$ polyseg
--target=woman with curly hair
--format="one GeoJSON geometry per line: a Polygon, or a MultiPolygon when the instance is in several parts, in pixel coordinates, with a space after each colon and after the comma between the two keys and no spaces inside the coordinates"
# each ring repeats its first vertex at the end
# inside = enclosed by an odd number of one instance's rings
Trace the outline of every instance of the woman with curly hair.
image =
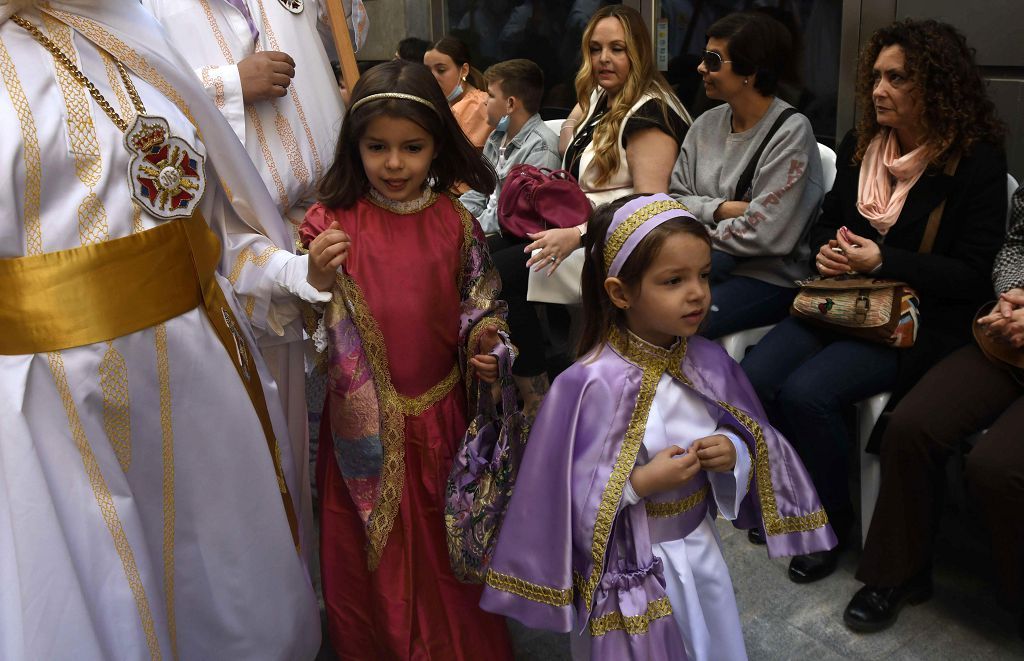
{"type": "MultiPolygon", "coordinates": [[[[1003,131],[964,36],[950,25],[933,21],[903,20],[877,31],[862,53],[858,73],[858,103],[862,113],[856,130],[847,135],[838,149],[838,174],[808,239],[814,255],[812,267],[823,276],[857,273],[903,281],[918,292],[920,329],[913,347],[900,349],[859,339],[789,317],[778,325],[744,358],[743,366],[776,427],[782,430],[803,458],[841,543],[836,550],[794,557],[789,568],[790,579],[804,584],[831,574],[854,520],[848,485],[846,459],[852,434],[846,413],[852,404],[883,391],[893,391],[893,404],[938,360],[969,341],[973,313],[992,295],[989,274],[1003,237],[1006,214],[1006,160],[1003,148],[1003,131]],[[926,232],[933,211],[941,208],[936,231],[926,232]]],[[[887,559],[876,567],[877,576],[891,577],[897,570],[887,559]]]]}

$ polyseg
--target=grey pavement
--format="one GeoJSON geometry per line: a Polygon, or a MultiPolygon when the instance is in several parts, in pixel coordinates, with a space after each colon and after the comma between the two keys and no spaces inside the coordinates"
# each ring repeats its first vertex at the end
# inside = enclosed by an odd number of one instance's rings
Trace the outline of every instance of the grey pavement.
{"type": "MultiPolygon", "coordinates": [[[[965,521],[965,514],[948,515],[937,545],[941,550],[935,562],[935,596],[926,604],[905,607],[893,628],[876,634],[855,634],[842,624],[842,613],[848,601],[861,584],[853,578],[860,551],[845,552],[837,573],[812,585],[798,585],[787,580],[787,559],[769,560],[764,547],[749,544],[744,533],[721,519],[718,525],[738,602],[748,655],[751,660],[826,661],[849,659],[922,660],[983,660],[1024,659],[1024,642],[1017,637],[1017,618],[996,606],[990,579],[983,571],[990,566],[981,530],[965,521]]],[[[517,659],[543,661],[569,659],[567,635],[531,630],[510,621],[517,659]]]]}

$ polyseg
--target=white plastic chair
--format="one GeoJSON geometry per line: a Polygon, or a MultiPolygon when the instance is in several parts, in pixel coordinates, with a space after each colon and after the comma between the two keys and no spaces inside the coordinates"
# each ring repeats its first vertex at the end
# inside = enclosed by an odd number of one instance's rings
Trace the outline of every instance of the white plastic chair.
{"type": "Polygon", "coordinates": [[[543,121],[556,135],[559,135],[562,126],[565,120],[563,119],[552,119],[543,121]]]}
{"type": "MultiPolygon", "coordinates": [[[[734,360],[738,362],[742,360],[747,350],[758,342],[775,326],[773,325],[759,327],[740,331],[719,338],[718,342],[734,360]]],[[[818,142],[818,147],[823,173],[824,193],[830,191],[835,179],[837,170],[836,165],[837,157],[835,152],[827,146],[818,142]]]]}
{"type": "MultiPolygon", "coordinates": [[[[856,406],[856,435],[860,457],[860,490],[862,537],[862,543],[866,541],[866,537],[877,499],[880,486],[880,459],[878,455],[864,452],[874,427],[891,396],[891,392],[884,392],[859,402],[856,406]]],[[[1007,225],[1009,225],[1012,197],[1018,186],[1016,179],[1008,173],[1007,178],[1007,192],[1008,198],[1007,225]]]]}

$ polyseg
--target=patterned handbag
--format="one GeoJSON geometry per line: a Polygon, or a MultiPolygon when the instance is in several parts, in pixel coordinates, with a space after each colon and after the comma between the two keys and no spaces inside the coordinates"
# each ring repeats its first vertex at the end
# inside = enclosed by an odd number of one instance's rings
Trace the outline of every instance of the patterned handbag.
{"type": "Polygon", "coordinates": [[[914,345],[919,325],[919,295],[905,282],[852,275],[842,275],[828,278],[814,278],[800,282],[801,287],[792,304],[791,314],[808,322],[858,338],[898,348],[906,348],[914,345]]]}
{"type": "Polygon", "coordinates": [[[493,401],[490,384],[480,383],[478,393],[478,413],[469,426],[455,457],[447,485],[445,516],[450,563],[456,577],[466,583],[483,583],[515,482],[529,430],[525,417],[518,408],[515,387],[510,374],[510,359],[507,352],[498,356],[502,403],[500,414],[493,401]]]}

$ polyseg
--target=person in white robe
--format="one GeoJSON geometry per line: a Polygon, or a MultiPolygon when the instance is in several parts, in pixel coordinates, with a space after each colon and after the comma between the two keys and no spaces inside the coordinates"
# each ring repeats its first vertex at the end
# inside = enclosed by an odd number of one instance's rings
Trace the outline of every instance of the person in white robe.
{"type": "MultiPolygon", "coordinates": [[[[228,121],[251,158],[273,198],[293,244],[307,208],[317,200],[317,183],[332,161],[344,110],[327,52],[333,51],[324,3],[318,0],[141,0],[168,32],[172,44],[178,49],[202,83],[207,94],[228,121]]],[[[300,470],[301,489],[298,494],[306,536],[303,541],[310,561],[314,550],[309,465],[309,439],[301,325],[295,324],[260,337],[260,348],[278,387],[289,424],[294,463],[300,470]]],[[[345,12],[353,29],[353,46],[358,49],[365,39],[368,24],[361,0],[344,0],[345,12]]]]}
{"type": "MultiPolygon", "coordinates": [[[[307,259],[293,254],[272,200],[238,140],[151,15],[138,4],[119,0],[54,0],[38,5],[10,0],[0,3],[0,154],[5,172],[0,199],[0,280],[8,309],[39,309],[51,314],[7,316],[0,345],[0,659],[6,661],[143,659],[312,660],[320,644],[319,607],[301,556],[292,499],[299,485],[277,392],[255,347],[254,333],[267,333],[298,315],[298,299],[323,300],[306,282],[307,259]],[[49,288],[31,286],[19,268],[25,264],[61,265],[51,286],[81,288],[97,308],[115,310],[117,319],[89,318],[90,304],[70,299],[66,310],[88,322],[65,331],[68,336],[117,325],[139,313],[128,300],[159,308],[164,302],[144,298],[178,262],[143,264],[102,292],[90,284],[122,264],[96,262],[101,267],[66,279],[62,268],[73,256],[110,255],[118,245],[137,246],[169,228],[194,227],[196,219],[208,221],[217,271],[199,297],[222,300],[223,323],[202,304],[149,327],[87,343],[66,340],[41,351],[16,348],[42,345],[63,320],[49,288]],[[174,217],[137,190],[140,177],[128,174],[137,157],[111,113],[131,127],[139,115],[165,120],[172,145],[185,145],[186,158],[176,171],[198,188],[192,218],[174,217]],[[69,58],[110,107],[109,113],[20,21],[26,21],[69,58]]],[[[174,186],[179,176],[165,168],[149,184],[174,186]]],[[[150,245],[159,257],[169,249],[150,245]]]]}

